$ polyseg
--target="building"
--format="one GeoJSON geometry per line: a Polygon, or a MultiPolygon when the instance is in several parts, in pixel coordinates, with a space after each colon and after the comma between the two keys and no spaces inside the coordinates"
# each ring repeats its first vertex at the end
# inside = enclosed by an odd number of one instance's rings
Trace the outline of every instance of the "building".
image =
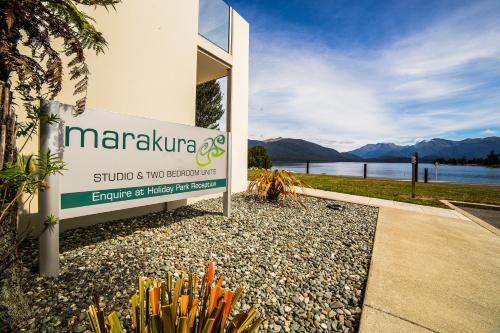
{"type": "MultiPolygon", "coordinates": [[[[127,114],[165,121],[191,125],[195,124],[196,85],[210,80],[227,77],[227,130],[232,132],[232,146],[231,163],[233,167],[231,188],[233,193],[245,190],[247,181],[248,90],[249,40],[249,25],[238,13],[221,0],[150,0],[146,2],[134,0],[120,2],[115,11],[102,8],[90,9],[88,14],[95,19],[97,29],[103,33],[109,45],[105,54],[96,55],[91,52],[87,53],[87,62],[91,71],[88,93],[87,108],[127,114]]],[[[65,220],[60,223],[60,231],[75,227],[172,208],[185,204],[185,201],[174,202],[65,220]]],[[[65,78],[63,90],[56,100],[68,104],[74,104],[73,87],[74,83],[65,78]]],[[[21,213],[21,226],[28,222],[28,210],[21,213]]],[[[37,212],[35,200],[31,207],[31,213],[37,212]]],[[[32,148],[35,152],[38,143],[34,141],[32,148]]]]}

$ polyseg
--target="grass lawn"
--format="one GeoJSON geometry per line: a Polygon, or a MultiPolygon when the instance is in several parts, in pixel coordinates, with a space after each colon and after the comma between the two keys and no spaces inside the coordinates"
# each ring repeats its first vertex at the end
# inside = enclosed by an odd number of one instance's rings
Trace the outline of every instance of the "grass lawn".
{"type": "MultiPolygon", "coordinates": [[[[500,186],[496,185],[475,185],[452,183],[426,183],[421,182],[416,185],[416,199],[411,199],[411,182],[405,181],[378,179],[365,179],[357,177],[305,174],[297,173],[296,175],[311,187],[318,189],[343,193],[412,203],[447,208],[446,206],[439,201],[443,199],[461,201],[500,205],[500,186]]],[[[256,171],[254,170],[249,170],[249,179],[251,180],[256,171]]]]}

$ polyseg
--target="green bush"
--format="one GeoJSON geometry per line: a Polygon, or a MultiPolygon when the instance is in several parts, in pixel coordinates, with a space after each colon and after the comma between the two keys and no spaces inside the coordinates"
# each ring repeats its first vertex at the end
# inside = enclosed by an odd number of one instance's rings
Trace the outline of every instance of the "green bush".
{"type": "Polygon", "coordinates": [[[248,150],[248,166],[249,168],[254,167],[258,168],[269,169],[272,167],[272,163],[271,159],[268,154],[266,149],[262,146],[258,145],[253,147],[248,150]]]}

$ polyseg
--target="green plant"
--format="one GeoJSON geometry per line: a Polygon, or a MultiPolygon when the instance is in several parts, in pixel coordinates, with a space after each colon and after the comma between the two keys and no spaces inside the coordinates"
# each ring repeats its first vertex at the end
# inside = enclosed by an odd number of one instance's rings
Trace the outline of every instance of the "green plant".
{"type": "Polygon", "coordinates": [[[85,59],[85,49],[92,50],[98,54],[104,51],[107,44],[103,36],[94,26],[92,18],[82,11],[82,6],[94,6],[113,7],[121,0],[1,0],[0,5],[0,81],[7,83],[12,74],[16,74],[16,90],[28,105],[38,99],[54,99],[62,88],[64,62],[60,55],[64,54],[69,59],[66,63],[69,68],[69,78],[76,81],[73,93],[81,96],[76,103],[76,108],[78,113],[84,112],[88,79],[90,72],[85,59]]]}
{"type": "Polygon", "coordinates": [[[264,146],[256,145],[248,150],[248,167],[250,168],[254,167],[259,168],[269,169],[272,167],[272,163],[271,159],[266,150],[264,146]]]}
{"type": "MultiPolygon", "coordinates": [[[[213,262],[209,262],[207,270],[202,279],[200,286],[198,275],[192,273],[187,275],[181,275],[174,286],[171,273],[167,275],[166,281],[139,276],[138,282],[139,286],[138,292],[131,297],[132,321],[133,331],[139,333],[216,333],[249,333],[256,332],[263,319],[256,318],[256,308],[252,306],[248,311],[232,316],[231,313],[243,292],[242,287],[233,292],[222,288],[224,277],[220,277],[214,285],[215,271],[213,262]]],[[[103,311],[95,305],[91,305],[87,313],[91,328],[94,333],[119,333],[124,332],[115,311],[110,314],[105,322],[103,311]]]]}
{"type": "MultiPolygon", "coordinates": [[[[44,191],[47,187],[47,176],[63,172],[64,164],[57,154],[48,151],[40,155],[31,154],[26,156],[22,154],[27,143],[33,136],[37,134],[37,130],[41,124],[53,124],[59,121],[58,117],[49,115],[45,107],[30,107],[27,111],[27,117],[25,121],[15,123],[13,112],[9,112],[9,109],[4,109],[6,118],[10,118],[11,130],[7,136],[12,135],[6,143],[1,142],[0,149],[4,154],[0,154],[0,193],[2,194],[0,204],[0,228],[4,237],[0,237],[0,273],[4,272],[17,258],[16,251],[17,247],[31,231],[29,227],[21,233],[17,234],[17,226],[15,222],[19,205],[29,207],[37,191],[44,191]],[[20,148],[14,147],[16,139],[21,141],[20,148]],[[17,132],[13,130],[15,127],[19,128],[17,132]],[[5,236],[9,234],[9,239],[5,236]]],[[[7,126],[0,126],[2,130],[7,126]]]]}
{"type": "Polygon", "coordinates": [[[61,174],[64,169],[64,164],[57,154],[53,154],[48,150],[44,156],[33,155],[25,156],[20,156],[15,164],[9,163],[0,171],[0,178],[2,182],[0,185],[0,191],[5,191],[10,188],[17,188],[17,192],[13,199],[9,201],[2,202],[0,217],[1,222],[11,206],[25,194],[25,202],[30,201],[38,190],[43,191],[47,186],[46,177],[57,173],[61,174]]]}
{"type": "Polygon", "coordinates": [[[293,174],[291,172],[284,170],[261,170],[256,172],[253,179],[250,183],[247,191],[255,193],[265,200],[272,202],[280,201],[282,204],[288,197],[305,208],[305,206],[300,199],[297,190],[297,186],[303,190],[307,185],[293,174]]]}
{"type": "Polygon", "coordinates": [[[35,192],[46,188],[45,176],[63,170],[63,165],[56,155],[44,151],[40,156],[34,155],[22,156],[23,149],[36,133],[41,123],[50,123],[58,121],[54,116],[49,116],[39,104],[41,100],[50,100],[55,98],[62,88],[64,65],[69,69],[69,78],[75,81],[74,94],[80,96],[75,103],[77,113],[82,113],[85,109],[88,80],[90,72],[86,62],[85,54],[86,50],[91,50],[98,54],[104,52],[107,44],[102,34],[94,27],[94,20],[83,11],[83,7],[94,6],[113,7],[121,0],[0,0],[0,189],[1,193],[0,220],[0,275],[18,260],[17,249],[19,244],[30,231],[30,227],[18,236],[17,225],[18,207],[28,204],[22,208],[28,208],[35,192]],[[16,117],[14,96],[24,104],[24,117],[16,117]]]}
{"type": "Polygon", "coordinates": [[[55,225],[59,222],[59,218],[53,214],[49,214],[44,221],[44,225],[48,226],[55,225]]]}

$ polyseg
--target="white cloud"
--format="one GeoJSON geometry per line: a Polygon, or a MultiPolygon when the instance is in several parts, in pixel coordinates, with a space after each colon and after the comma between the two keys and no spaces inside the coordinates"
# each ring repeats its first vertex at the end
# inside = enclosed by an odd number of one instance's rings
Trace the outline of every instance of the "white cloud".
{"type": "Polygon", "coordinates": [[[347,54],[311,40],[292,40],[281,34],[256,34],[253,39],[251,64],[250,113],[250,137],[258,139],[282,136],[311,140],[343,151],[352,149],[366,143],[385,142],[411,143],[418,138],[430,138],[468,129],[500,127],[500,112],[496,112],[500,101],[499,92],[481,91],[483,83],[480,75],[470,75],[467,71],[483,61],[493,62],[500,67],[500,26],[495,15],[490,14],[487,7],[476,5],[451,14],[449,18],[423,31],[398,41],[378,52],[365,53],[361,51],[347,54]],[[465,97],[477,99],[477,103],[458,101],[465,97]],[[449,101],[453,98],[457,99],[454,104],[449,101]]]}
{"type": "Polygon", "coordinates": [[[496,131],[489,129],[487,129],[483,131],[482,130],[481,134],[486,135],[494,135],[498,133],[496,131]]]}
{"type": "Polygon", "coordinates": [[[457,94],[474,88],[476,85],[463,82],[453,82],[453,80],[433,79],[426,78],[422,79],[415,79],[400,83],[388,88],[389,91],[393,100],[430,100],[457,94]]]}

